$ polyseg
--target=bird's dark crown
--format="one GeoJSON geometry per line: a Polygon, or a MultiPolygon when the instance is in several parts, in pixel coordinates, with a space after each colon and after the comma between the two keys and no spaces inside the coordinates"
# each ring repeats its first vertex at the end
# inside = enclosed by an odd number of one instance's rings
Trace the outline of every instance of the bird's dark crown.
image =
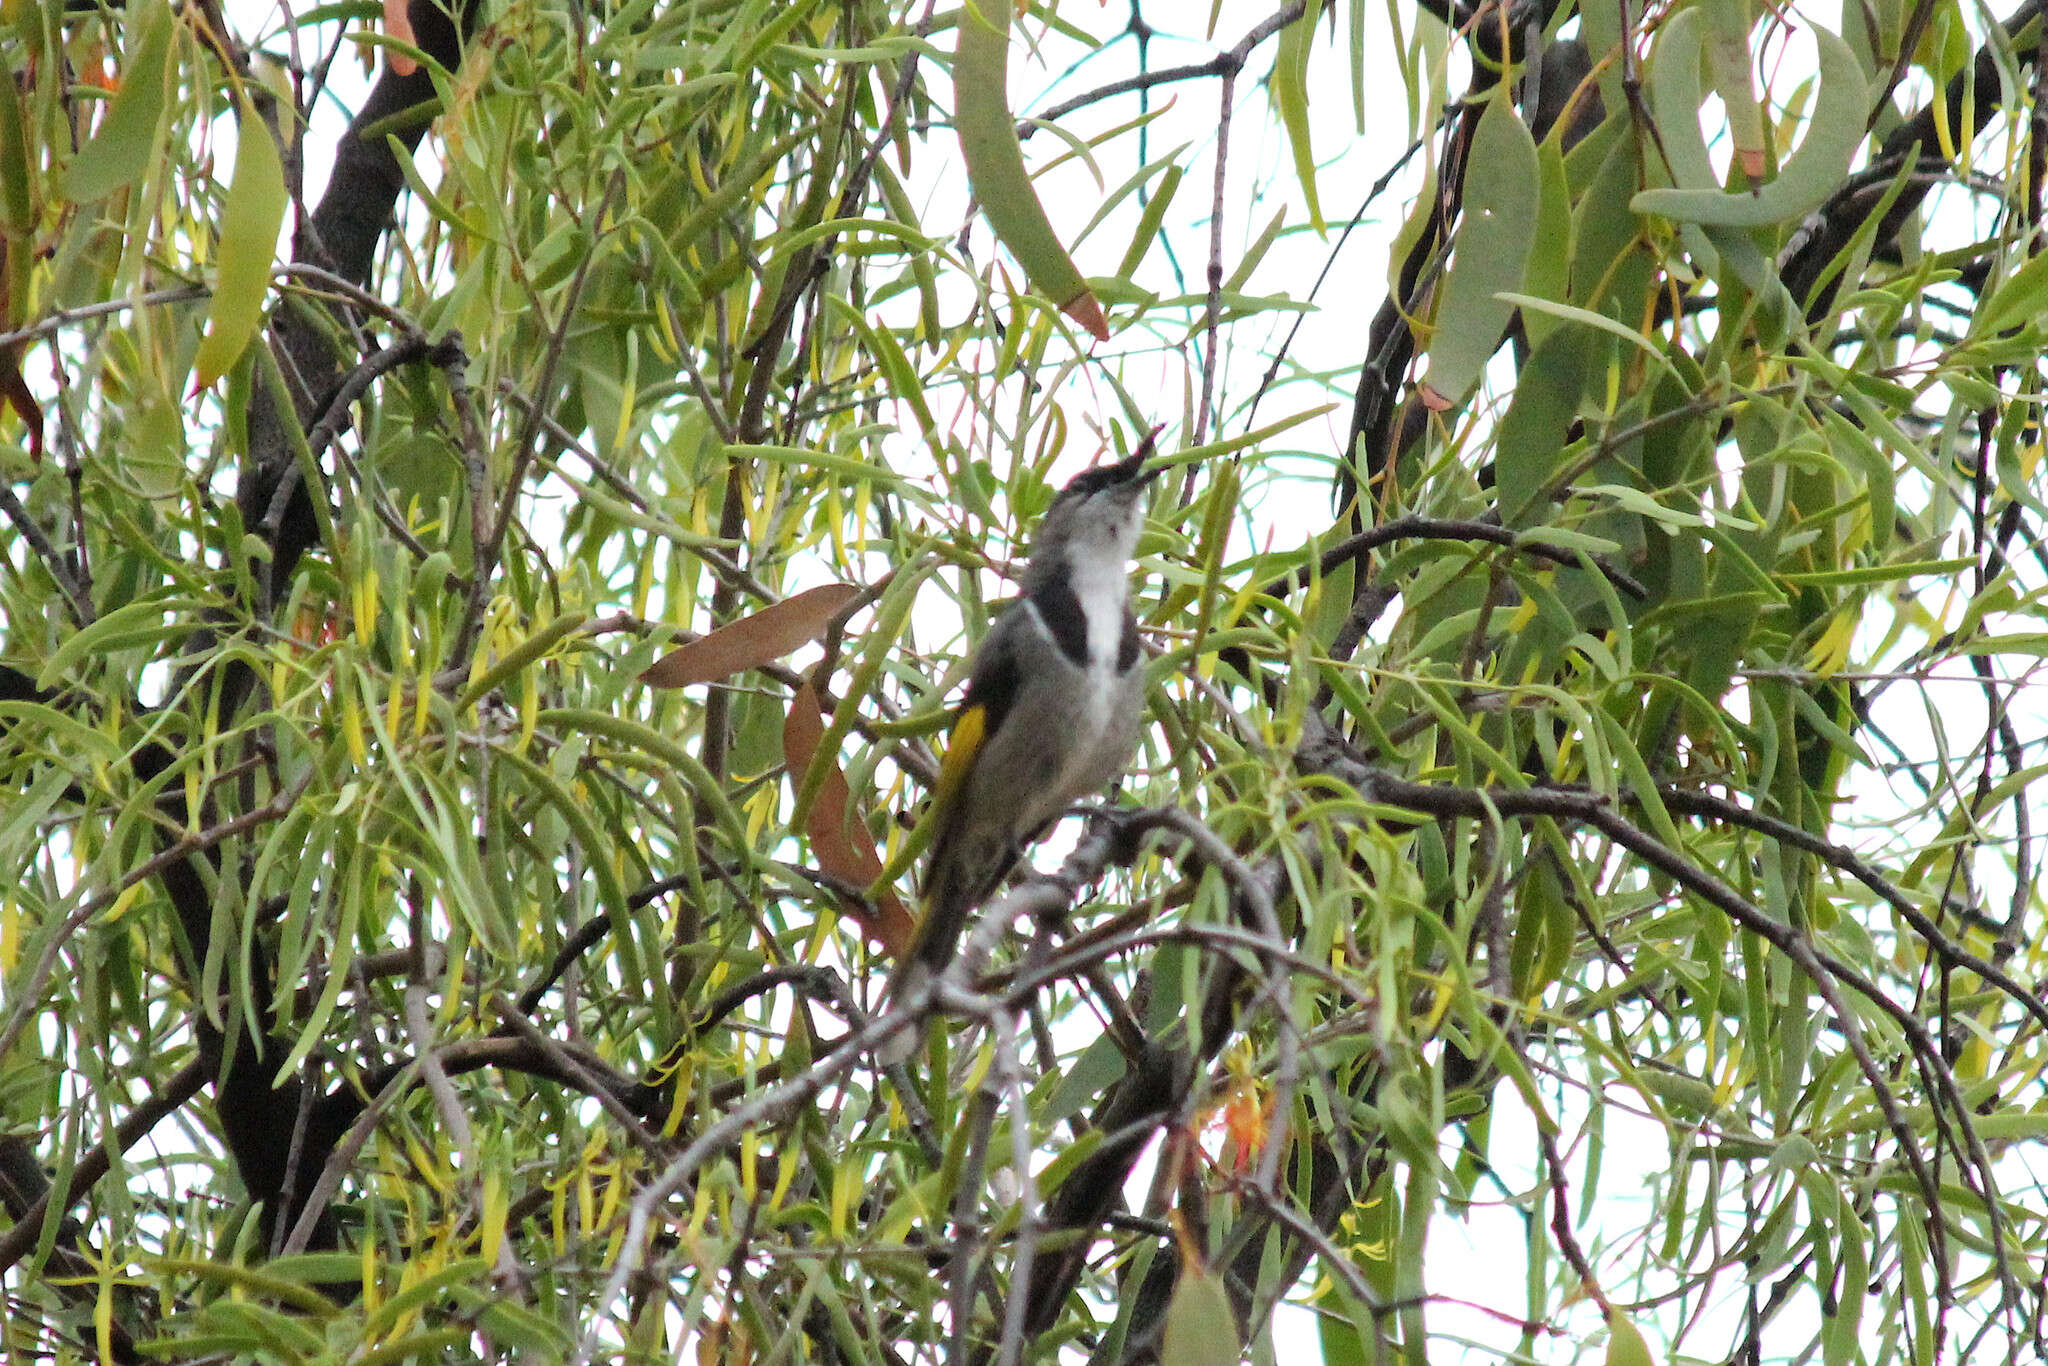
{"type": "Polygon", "coordinates": [[[1082,497],[1133,482],[1147,482],[1160,471],[1156,469],[1144,470],[1145,461],[1154,453],[1154,441],[1159,429],[1155,427],[1144,439],[1133,454],[1125,459],[1084,471],[1068,483],[1061,492],[1061,498],[1082,497]]]}

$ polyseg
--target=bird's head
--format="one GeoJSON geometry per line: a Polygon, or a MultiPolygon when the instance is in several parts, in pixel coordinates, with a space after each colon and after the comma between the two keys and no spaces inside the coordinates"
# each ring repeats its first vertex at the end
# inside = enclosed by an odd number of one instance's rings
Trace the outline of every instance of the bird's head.
{"type": "Polygon", "coordinates": [[[1131,556],[1144,516],[1144,492],[1162,467],[1146,467],[1154,449],[1155,429],[1129,458],[1082,472],[1060,491],[1041,523],[1033,553],[1034,563],[1059,555],[1113,558],[1120,567],[1131,556]]]}

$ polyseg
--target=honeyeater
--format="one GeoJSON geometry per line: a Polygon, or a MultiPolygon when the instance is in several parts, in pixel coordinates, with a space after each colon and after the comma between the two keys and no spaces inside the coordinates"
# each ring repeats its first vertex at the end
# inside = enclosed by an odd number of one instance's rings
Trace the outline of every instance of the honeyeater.
{"type": "MultiPolygon", "coordinates": [[[[935,827],[917,932],[891,979],[887,998],[900,1003],[935,977],[953,957],[970,914],[995,890],[1029,845],[1077,802],[1104,787],[1126,767],[1138,741],[1144,693],[1142,652],[1129,599],[1129,565],[1144,517],[1146,489],[1159,470],[1145,468],[1153,443],[1149,436],[1134,456],[1081,473],[1058,494],[1038,529],[1019,598],[1005,610],[975,651],[967,689],[947,741],[934,800],[935,827]]],[[[922,1032],[906,1029],[880,1050],[883,1062],[901,1062],[916,1050],[922,1032]]]]}

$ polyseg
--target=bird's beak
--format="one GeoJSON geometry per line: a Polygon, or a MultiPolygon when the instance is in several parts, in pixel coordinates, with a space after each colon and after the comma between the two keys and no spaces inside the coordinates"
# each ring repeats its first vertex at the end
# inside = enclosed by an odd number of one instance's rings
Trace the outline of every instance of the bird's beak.
{"type": "MultiPolygon", "coordinates": [[[[1131,458],[1142,463],[1154,455],[1156,450],[1156,439],[1164,424],[1156,424],[1146,435],[1137,450],[1131,458]]],[[[1137,476],[1143,484],[1148,484],[1157,478],[1167,467],[1162,464],[1154,464],[1149,469],[1145,469],[1137,476]]]]}
{"type": "Polygon", "coordinates": [[[1154,456],[1156,451],[1156,437],[1163,428],[1162,424],[1153,427],[1147,434],[1136,451],[1125,462],[1119,462],[1119,466],[1128,465],[1132,467],[1130,473],[1122,477],[1134,481],[1141,487],[1150,484],[1167,468],[1164,464],[1156,464],[1146,467],[1146,462],[1154,456]]]}
{"type": "Polygon", "coordinates": [[[1134,494],[1149,484],[1163,470],[1162,464],[1147,468],[1147,462],[1154,457],[1154,439],[1159,429],[1155,428],[1132,455],[1120,461],[1094,467],[1085,471],[1068,484],[1063,493],[1101,493],[1111,491],[1134,494]]]}
{"type": "Polygon", "coordinates": [[[1115,488],[1131,485],[1141,487],[1150,482],[1159,472],[1159,468],[1146,469],[1145,464],[1150,455],[1147,450],[1142,449],[1125,459],[1100,468],[1103,488],[1115,488]]]}

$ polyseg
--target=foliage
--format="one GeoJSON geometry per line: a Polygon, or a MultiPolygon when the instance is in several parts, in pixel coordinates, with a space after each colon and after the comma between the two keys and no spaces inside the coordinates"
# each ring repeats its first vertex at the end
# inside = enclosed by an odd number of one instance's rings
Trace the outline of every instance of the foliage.
{"type": "Polygon", "coordinates": [[[0,668],[0,1198],[10,1358],[930,1360],[1218,1360],[1317,1344],[1328,1362],[1450,1358],[1928,1362],[2039,1355],[2047,1215],[2027,1147],[2048,1129],[2036,812],[2043,765],[2042,195],[2038,0],[1996,22],[1947,0],[1824,16],[1744,4],[1225,7],[1032,5],[1011,24],[1009,82],[964,93],[1000,247],[967,203],[952,110],[959,10],[861,0],[414,5],[408,38],[369,39],[369,4],[244,13],[142,0],[120,11],[22,3],[0,15],[0,225],[6,244],[0,668]],[[948,697],[1058,483],[1162,423],[1168,462],[1139,551],[1148,738],[1119,791],[985,912],[940,996],[949,1025],[911,1068],[878,1069],[871,1046],[933,1002],[877,999],[904,931],[948,697]],[[1369,288],[1351,227],[1406,214],[1369,288]],[[344,80],[379,41],[420,66],[344,80]],[[255,277],[285,202],[292,264],[255,277]],[[1338,182],[1381,174],[1347,228],[1338,182]],[[1060,313],[1099,300],[1108,342],[1060,313]]]}

